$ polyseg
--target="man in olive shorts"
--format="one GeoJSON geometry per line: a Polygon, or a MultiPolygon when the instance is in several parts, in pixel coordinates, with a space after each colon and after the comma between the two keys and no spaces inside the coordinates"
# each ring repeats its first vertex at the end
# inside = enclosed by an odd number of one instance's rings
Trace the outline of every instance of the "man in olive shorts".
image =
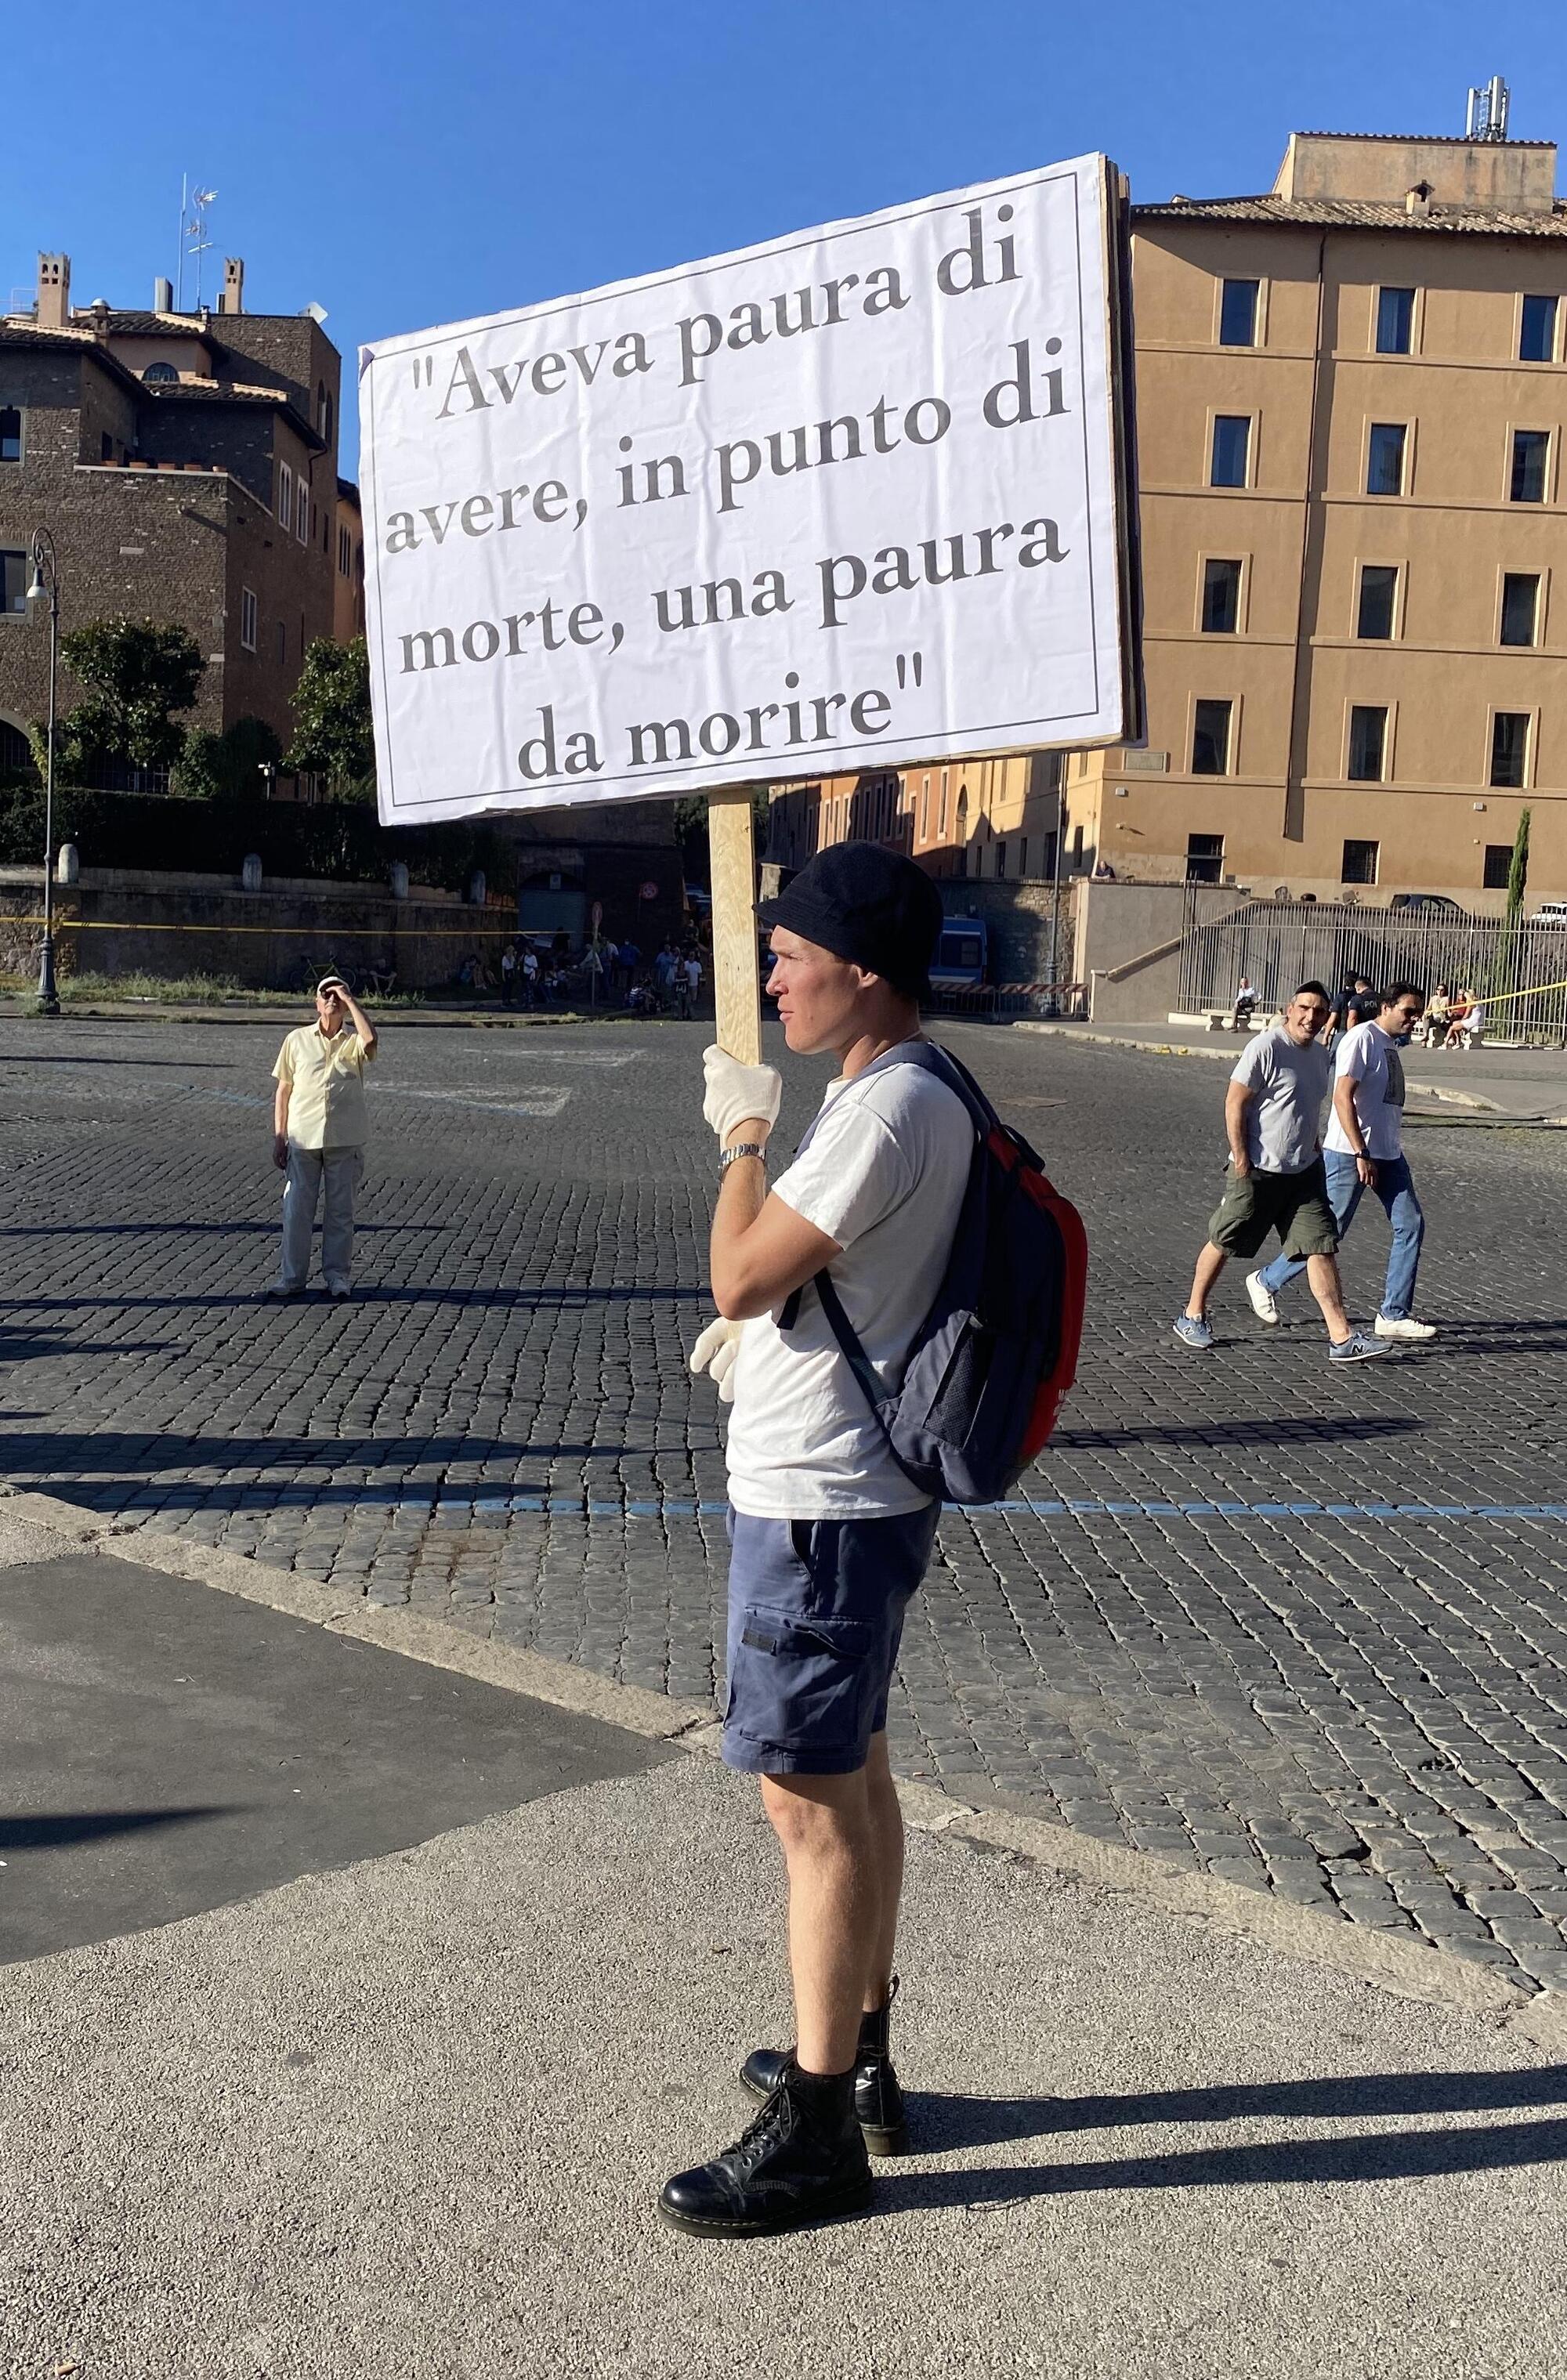
{"type": "MultiPolygon", "coordinates": [[[[1328,1327],[1330,1361],[1353,1364],[1385,1354],[1382,1343],[1354,1330],[1345,1314],[1336,1258],[1339,1233],[1327,1196],[1320,1123],[1330,1087],[1330,1062],[1319,1042],[1330,1008],[1324,986],[1313,980],[1300,987],[1285,1008],[1283,1026],[1255,1036],[1238,1059],[1227,1090],[1225,1118],[1230,1154],[1224,1195],[1209,1225],[1209,1240],[1199,1254],[1187,1308],[1173,1323],[1174,1334],[1189,1350],[1209,1352],[1215,1338],[1206,1315],[1209,1294],[1230,1257],[1255,1257],[1270,1231],[1278,1232],[1285,1256],[1306,1260],[1308,1282],[1328,1327]]],[[[1259,1319],[1277,1323],[1277,1306],[1255,1273],[1247,1276],[1246,1290],[1259,1319]]]]}

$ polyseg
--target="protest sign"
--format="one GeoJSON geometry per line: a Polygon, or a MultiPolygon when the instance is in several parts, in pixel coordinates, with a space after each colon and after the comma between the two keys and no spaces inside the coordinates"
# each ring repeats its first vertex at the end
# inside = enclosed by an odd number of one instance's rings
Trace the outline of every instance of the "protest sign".
{"type": "Polygon", "coordinates": [[[368,611],[381,817],[388,824],[668,795],[999,751],[1103,743],[1139,734],[1122,184],[1104,158],[1092,155],[537,307],[374,344],[359,356],[368,611]]]}

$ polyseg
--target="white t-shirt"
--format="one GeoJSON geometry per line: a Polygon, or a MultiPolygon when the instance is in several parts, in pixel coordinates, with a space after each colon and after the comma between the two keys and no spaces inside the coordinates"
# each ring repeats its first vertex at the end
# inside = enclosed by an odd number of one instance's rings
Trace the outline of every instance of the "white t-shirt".
{"type": "MultiPolygon", "coordinates": [[[[1374,1160],[1391,1160],[1401,1156],[1405,1080],[1399,1047],[1374,1021],[1367,1021],[1346,1033],[1340,1041],[1335,1061],[1335,1075],[1354,1082],[1354,1108],[1367,1155],[1374,1160]]],[[[1354,1152],[1334,1108],[1323,1143],[1326,1148],[1344,1155],[1354,1152]]]]}
{"type": "Polygon", "coordinates": [[[1314,1163],[1321,1148],[1320,1118],[1330,1082],[1330,1058],[1316,1042],[1297,1046],[1283,1027],[1269,1029],[1247,1042],[1230,1077],[1256,1094],[1245,1109],[1247,1151],[1254,1170],[1281,1174],[1300,1173],[1314,1163]]]}
{"type": "MultiPolygon", "coordinates": [[[[969,1174],[976,1133],[967,1110],[947,1085],[917,1066],[895,1066],[864,1078],[841,1078],[831,1085],[810,1145],[774,1184],[775,1195],[840,1245],[829,1269],[852,1326],[889,1390],[897,1385],[915,1333],[929,1309],[945,1269],[969,1174]]],[[[758,1518],[837,1519],[896,1514],[922,1509],[929,1501],[896,1465],[813,1291],[807,1286],[794,1330],[782,1333],[774,1313],[747,1321],[739,1344],[727,1451],[730,1500],[738,1512],[758,1518]]]]}

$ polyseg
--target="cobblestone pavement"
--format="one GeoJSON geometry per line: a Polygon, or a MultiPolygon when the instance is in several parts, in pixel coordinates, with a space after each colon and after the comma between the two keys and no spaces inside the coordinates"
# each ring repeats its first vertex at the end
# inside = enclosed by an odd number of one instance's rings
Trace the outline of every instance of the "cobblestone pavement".
{"type": "MultiPolygon", "coordinates": [[[[1170,1335],[1222,1159],[1218,1069],[958,1026],[951,1036],[1088,1214],[1094,1266],[1089,1337],[1066,1428],[1005,1508],[943,1520],[938,1563],[910,1618],[893,1720],[899,1764],[968,1800],[1013,1806],[1567,1988],[1567,1485],[1561,1453],[1567,1340],[1559,1257],[1567,1143],[1540,1135],[1422,1128],[1411,1143],[1430,1222],[1421,1302],[1442,1336],[1379,1365],[1330,1374],[1314,1307],[1265,1335],[1233,1270],[1221,1292],[1218,1352],[1192,1357],[1170,1335]]],[[[682,1697],[711,1695],[723,1572],[722,1446],[712,1390],[689,1379],[713,1168],[697,1108],[704,1027],[605,1026],[504,1034],[390,1024],[384,1038],[351,1305],[258,1304],[274,1265],[279,1183],[268,1165],[273,1026],[43,1024],[0,1021],[0,1467],[6,1479],[140,1524],[195,1536],[682,1697]]],[[[1386,1227],[1368,1207],[1345,1252],[1353,1310],[1374,1310],[1386,1227]]],[[[801,1129],[827,1070],[790,1061],[784,1136],[801,1129]]]]}

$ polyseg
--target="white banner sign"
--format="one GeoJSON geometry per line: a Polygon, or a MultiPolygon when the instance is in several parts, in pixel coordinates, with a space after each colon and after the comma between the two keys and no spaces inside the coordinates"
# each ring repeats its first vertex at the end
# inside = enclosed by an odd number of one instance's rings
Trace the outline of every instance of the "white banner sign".
{"type": "Polygon", "coordinates": [[[1111,366],[1116,297],[1107,162],[1090,156],[569,298],[364,348],[360,367],[368,611],[382,819],[395,823],[887,768],[951,756],[1106,742],[1136,729],[1129,711],[1124,506],[1111,366]]]}

